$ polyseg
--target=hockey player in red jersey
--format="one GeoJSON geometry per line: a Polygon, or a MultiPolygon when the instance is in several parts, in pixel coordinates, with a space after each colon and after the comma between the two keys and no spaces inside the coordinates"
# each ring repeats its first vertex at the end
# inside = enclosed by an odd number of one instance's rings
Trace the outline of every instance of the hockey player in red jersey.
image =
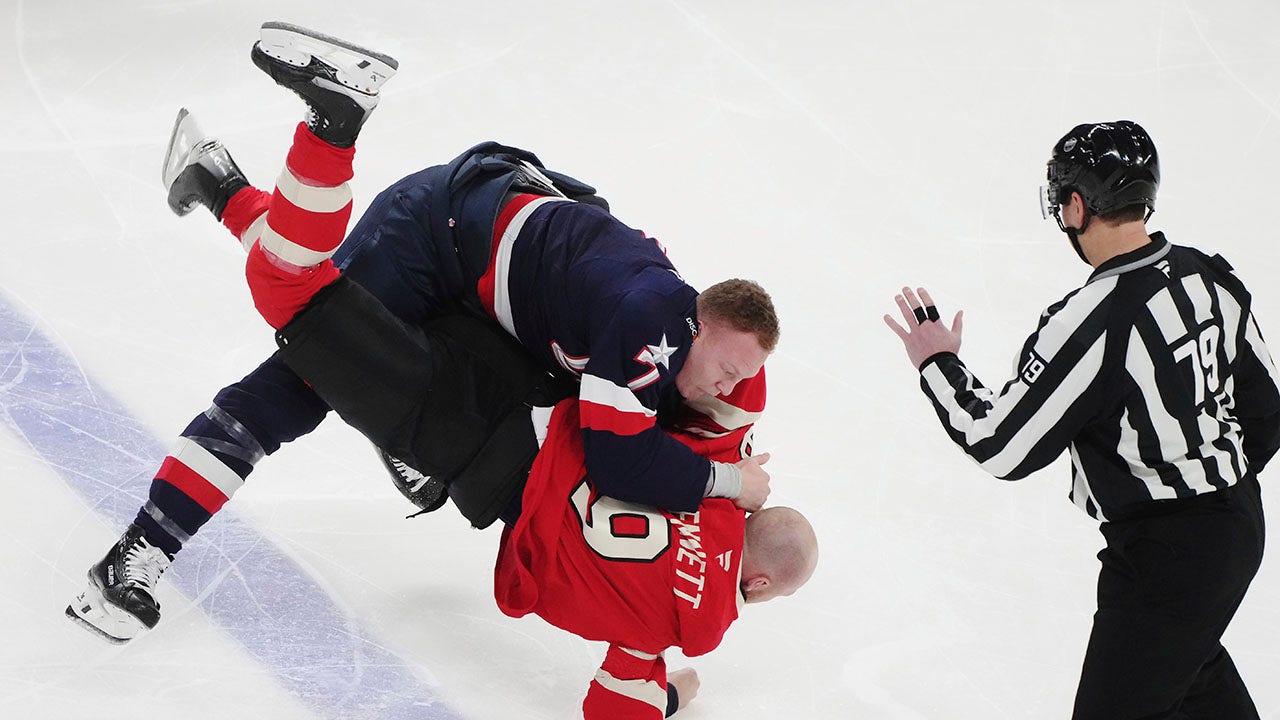
{"type": "MultiPolygon", "coordinates": [[[[808,580],[818,560],[816,538],[804,517],[790,508],[769,507],[748,517],[728,500],[708,497],[694,513],[664,512],[598,495],[587,476],[578,427],[578,402],[567,399],[556,408],[543,446],[525,486],[522,516],[504,531],[495,572],[495,596],[503,612],[517,618],[533,612],[554,625],[586,639],[609,642],[607,654],[582,705],[587,720],[660,718],[674,711],[678,698],[669,694],[663,652],[674,646],[690,657],[715,649],[730,624],[737,618],[742,604],[791,594],[808,580]]],[[[717,400],[711,415],[689,414],[687,425],[671,434],[700,454],[726,463],[742,457],[750,442],[751,424],[764,402],[764,374],[740,384],[732,395],[717,400]]]]}

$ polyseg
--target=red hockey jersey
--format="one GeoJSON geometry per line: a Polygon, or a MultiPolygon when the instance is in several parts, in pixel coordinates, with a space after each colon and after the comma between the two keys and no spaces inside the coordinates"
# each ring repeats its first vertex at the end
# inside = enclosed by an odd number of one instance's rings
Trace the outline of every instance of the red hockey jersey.
{"type": "MultiPolygon", "coordinates": [[[[523,513],[517,523],[504,531],[495,571],[495,596],[502,612],[517,618],[533,612],[556,626],[587,639],[610,642],[609,652],[583,704],[586,718],[661,718],[666,706],[666,681],[661,652],[677,646],[687,655],[700,655],[717,647],[726,629],[736,619],[743,600],[739,587],[745,516],[729,499],[706,499],[696,513],[667,513],[597,495],[585,473],[577,401],[569,399],[556,408],[546,440],[529,477],[523,496],[523,513]]],[[[701,454],[721,462],[736,462],[749,452],[752,425],[764,405],[764,374],[740,383],[731,397],[704,398],[682,417],[681,429],[671,434],[701,454]]]]}

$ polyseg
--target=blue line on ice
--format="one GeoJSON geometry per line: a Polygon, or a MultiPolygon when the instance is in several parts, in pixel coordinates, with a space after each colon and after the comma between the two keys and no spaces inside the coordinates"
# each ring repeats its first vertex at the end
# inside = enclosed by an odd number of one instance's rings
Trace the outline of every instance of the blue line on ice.
{"type": "MultiPolygon", "coordinates": [[[[445,720],[457,717],[430,686],[414,675],[405,662],[367,639],[304,571],[246,522],[225,509],[184,548],[166,579],[203,610],[318,716],[326,718],[425,718],[445,720]]],[[[84,371],[0,293],[0,424],[13,430],[90,505],[123,531],[144,499],[152,474],[168,450],[84,371]]],[[[85,567],[98,558],[84,558],[85,567]]]]}

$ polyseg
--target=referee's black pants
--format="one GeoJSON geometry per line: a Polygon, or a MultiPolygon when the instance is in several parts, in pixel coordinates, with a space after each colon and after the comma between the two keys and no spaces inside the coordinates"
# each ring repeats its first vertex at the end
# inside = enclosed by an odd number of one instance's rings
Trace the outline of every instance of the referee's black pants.
{"type": "Polygon", "coordinates": [[[1258,481],[1251,475],[1233,487],[1180,502],[1175,512],[1105,523],[1101,527],[1108,546],[1098,554],[1102,564],[1098,584],[1098,604],[1075,704],[1073,720],[1201,719],[1250,720],[1260,717],[1238,672],[1220,640],[1259,568],[1264,546],[1264,521],[1258,481]]]}

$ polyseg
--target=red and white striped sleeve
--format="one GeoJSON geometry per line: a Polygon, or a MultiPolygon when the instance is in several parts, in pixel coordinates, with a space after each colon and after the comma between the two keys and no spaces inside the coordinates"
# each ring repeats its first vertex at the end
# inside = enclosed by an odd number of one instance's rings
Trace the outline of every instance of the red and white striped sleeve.
{"type": "Polygon", "coordinates": [[[583,705],[584,720],[659,720],[665,717],[668,701],[665,663],[662,655],[646,653],[611,643],[603,664],[592,681],[583,705]]]}

